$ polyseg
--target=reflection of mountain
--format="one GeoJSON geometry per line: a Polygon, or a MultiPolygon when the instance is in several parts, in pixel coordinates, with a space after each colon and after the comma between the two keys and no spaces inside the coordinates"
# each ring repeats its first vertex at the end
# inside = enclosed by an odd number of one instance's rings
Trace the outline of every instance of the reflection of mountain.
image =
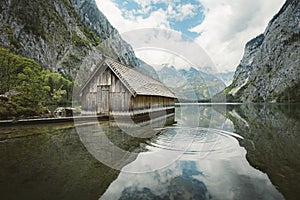
{"type": "Polygon", "coordinates": [[[171,89],[177,95],[179,99],[192,100],[198,100],[209,99],[215,94],[219,92],[226,87],[225,85],[220,79],[213,75],[202,72],[194,68],[191,68],[188,70],[183,69],[177,70],[172,66],[165,64],[162,69],[158,71],[158,75],[161,81],[171,89]]]}
{"type": "Polygon", "coordinates": [[[239,143],[247,149],[247,158],[252,165],[260,169],[268,174],[271,180],[284,195],[288,199],[299,199],[300,191],[299,185],[300,179],[299,171],[300,171],[299,151],[300,137],[299,133],[300,123],[300,107],[296,105],[247,105],[236,106],[228,110],[227,114],[234,124],[237,133],[246,138],[239,143]]]}
{"type": "MultiPolygon", "coordinates": [[[[0,187],[1,199],[90,199],[97,199],[117,176],[119,172],[106,166],[95,159],[88,153],[82,144],[76,132],[75,128],[65,128],[61,126],[49,125],[41,126],[28,126],[7,128],[7,131],[14,129],[13,133],[17,138],[1,141],[0,150],[0,187]],[[24,134],[31,135],[26,137],[19,137],[24,134]]],[[[1,132],[6,132],[2,127],[1,132]]]]}
{"type": "MultiPolygon", "coordinates": [[[[198,104],[190,105],[192,104],[188,104],[186,105],[180,105],[180,106],[176,108],[176,120],[179,125],[182,125],[192,127],[214,128],[223,129],[223,130],[232,131],[232,125],[231,121],[226,118],[225,116],[221,115],[212,108],[214,107],[209,105],[207,106],[199,106],[198,104]]],[[[224,109],[226,108],[225,106],[224,109]]]]}

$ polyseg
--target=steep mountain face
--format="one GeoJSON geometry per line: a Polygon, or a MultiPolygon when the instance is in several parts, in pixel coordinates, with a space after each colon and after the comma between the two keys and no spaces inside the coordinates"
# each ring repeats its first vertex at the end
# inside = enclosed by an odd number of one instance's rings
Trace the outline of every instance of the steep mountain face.
{"type": "Polygon", "coordinates": [[[158,71],[158,75],[161,82],[162,82],[172,90],[180,100],[189,100],[193,101],[210,99],[211,97],[225,88],[225,84],[219,79],[216,76],[202,72],[192,67],[188,70],[182,69],[176,71],[175,67],[167,64],[164,64],[162,69],[158,71]]]}
{"type": "Polygon", "coordinates": [[[151,76],[156,77],[155,70],[138,59],[135,55],[132,47],[123,40],[117,30],[111,25],[103,14],[98,9],[95,0],[53,0],[49,1],[37,0],[3,0],[0,4],[0,46],[9,50],[14,53],[24,57],[31,58],[45,67],[54,71],[58,71],[67,75],[75,76],[79,66],[90,70],[94,68],[103,54],[108,55],[117,59],[123,63],[134,67],[141,71],[151,76]]]}
{"type": "Polygon", "coordinates": [[[246,44],[244,55],[239,66],[237,68],[234,77],[233,83],[223,91],[227,96],[227,101],[258,102],[300,102],[300,0],[287,0],[283,7],[281,9],[278,14],[276,14],[270,22],[264,33],[253,39],[246,44]]]}
{"type": "Polygon", "coordinates": [[[135,68],[141,72],[154,78],[158,79],[156,72],[153,67],[136,57],[133,48],[125,41],[121,37],[117,30],[112,26],[104,15],[99,10],[96,5],[95,0],[70,0],[71,3],[80,15],[81,18],[84,22],[98,37],[102,39],[103,45],[109,49],[113,53],[113,57],[118,59],[122,63],[135,68]]]}

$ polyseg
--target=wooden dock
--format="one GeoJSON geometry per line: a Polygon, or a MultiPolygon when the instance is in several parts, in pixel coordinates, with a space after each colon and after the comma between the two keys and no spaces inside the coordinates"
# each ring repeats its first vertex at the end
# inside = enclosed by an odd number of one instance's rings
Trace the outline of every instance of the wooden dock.
{"type": "Polygon", "coordinates": [[[92,115],[94,114],[68,117],[48,118],[34,118],[30,119],[8,120],[0,120],[0,127],[3,126],[24,125],[47,124],[55,123],[80,122],[87,122],[108,121],[110,120],[115,121],[113,120],[128,122],[132,122],[138,123],[155,119],[155,118],[164,117],[162,116],[167,117],[175,114],[175,109],[171,108],[163,110],[158,108],[151,111],[147,110],[145,110],[149,112],[140,112],[128,113],[130,112],[119,114],[121,113],[116,113],[109,115],[92,115]]]}
{"type": "Polygon", "coordinates": [[[87,122],[94,121],[105,121],[109,120],[109,116],[103,115],[99,115],[95,116],[76,116],[70,117],[52,118],[43,118],[29,119],[11,120],[1,120],[0,122],[0,126],[1,126],[23,125],[42,124],[56,123],[59,123],[74,122],[74,121],[79,122],[83,121],[81,122],[89,121],[87,122]]]}

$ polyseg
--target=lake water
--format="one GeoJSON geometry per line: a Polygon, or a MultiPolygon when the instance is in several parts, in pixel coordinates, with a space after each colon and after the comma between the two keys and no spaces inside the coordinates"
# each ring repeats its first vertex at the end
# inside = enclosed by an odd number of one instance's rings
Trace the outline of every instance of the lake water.
{"type": "Polygon", "coordinates": [[[286,105],[264,104],[260,105],[246,104],[228,105],[182,104],[176,107],[175,123],[171,124],[172,118],[162,118],[138,124],[119,121],[94,123],[70,123],[55,125],[43,125],[0,127],[0,199],[119,199],[123,200],[128,199],[229,199],[300,199],[300,105],[286,105]]]}

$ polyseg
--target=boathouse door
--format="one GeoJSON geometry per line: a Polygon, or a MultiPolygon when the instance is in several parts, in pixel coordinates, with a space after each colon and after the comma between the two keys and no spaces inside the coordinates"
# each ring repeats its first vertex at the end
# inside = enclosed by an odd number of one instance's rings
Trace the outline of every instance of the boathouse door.
{"type": "Polygon", "coordinates": [[[110,86],[108,85],[100,85],[98,86],[97,87],[97,114],[100,114],[109,115],[109,100],[110,100],[109,96],[110,90],[110,86]]]}

